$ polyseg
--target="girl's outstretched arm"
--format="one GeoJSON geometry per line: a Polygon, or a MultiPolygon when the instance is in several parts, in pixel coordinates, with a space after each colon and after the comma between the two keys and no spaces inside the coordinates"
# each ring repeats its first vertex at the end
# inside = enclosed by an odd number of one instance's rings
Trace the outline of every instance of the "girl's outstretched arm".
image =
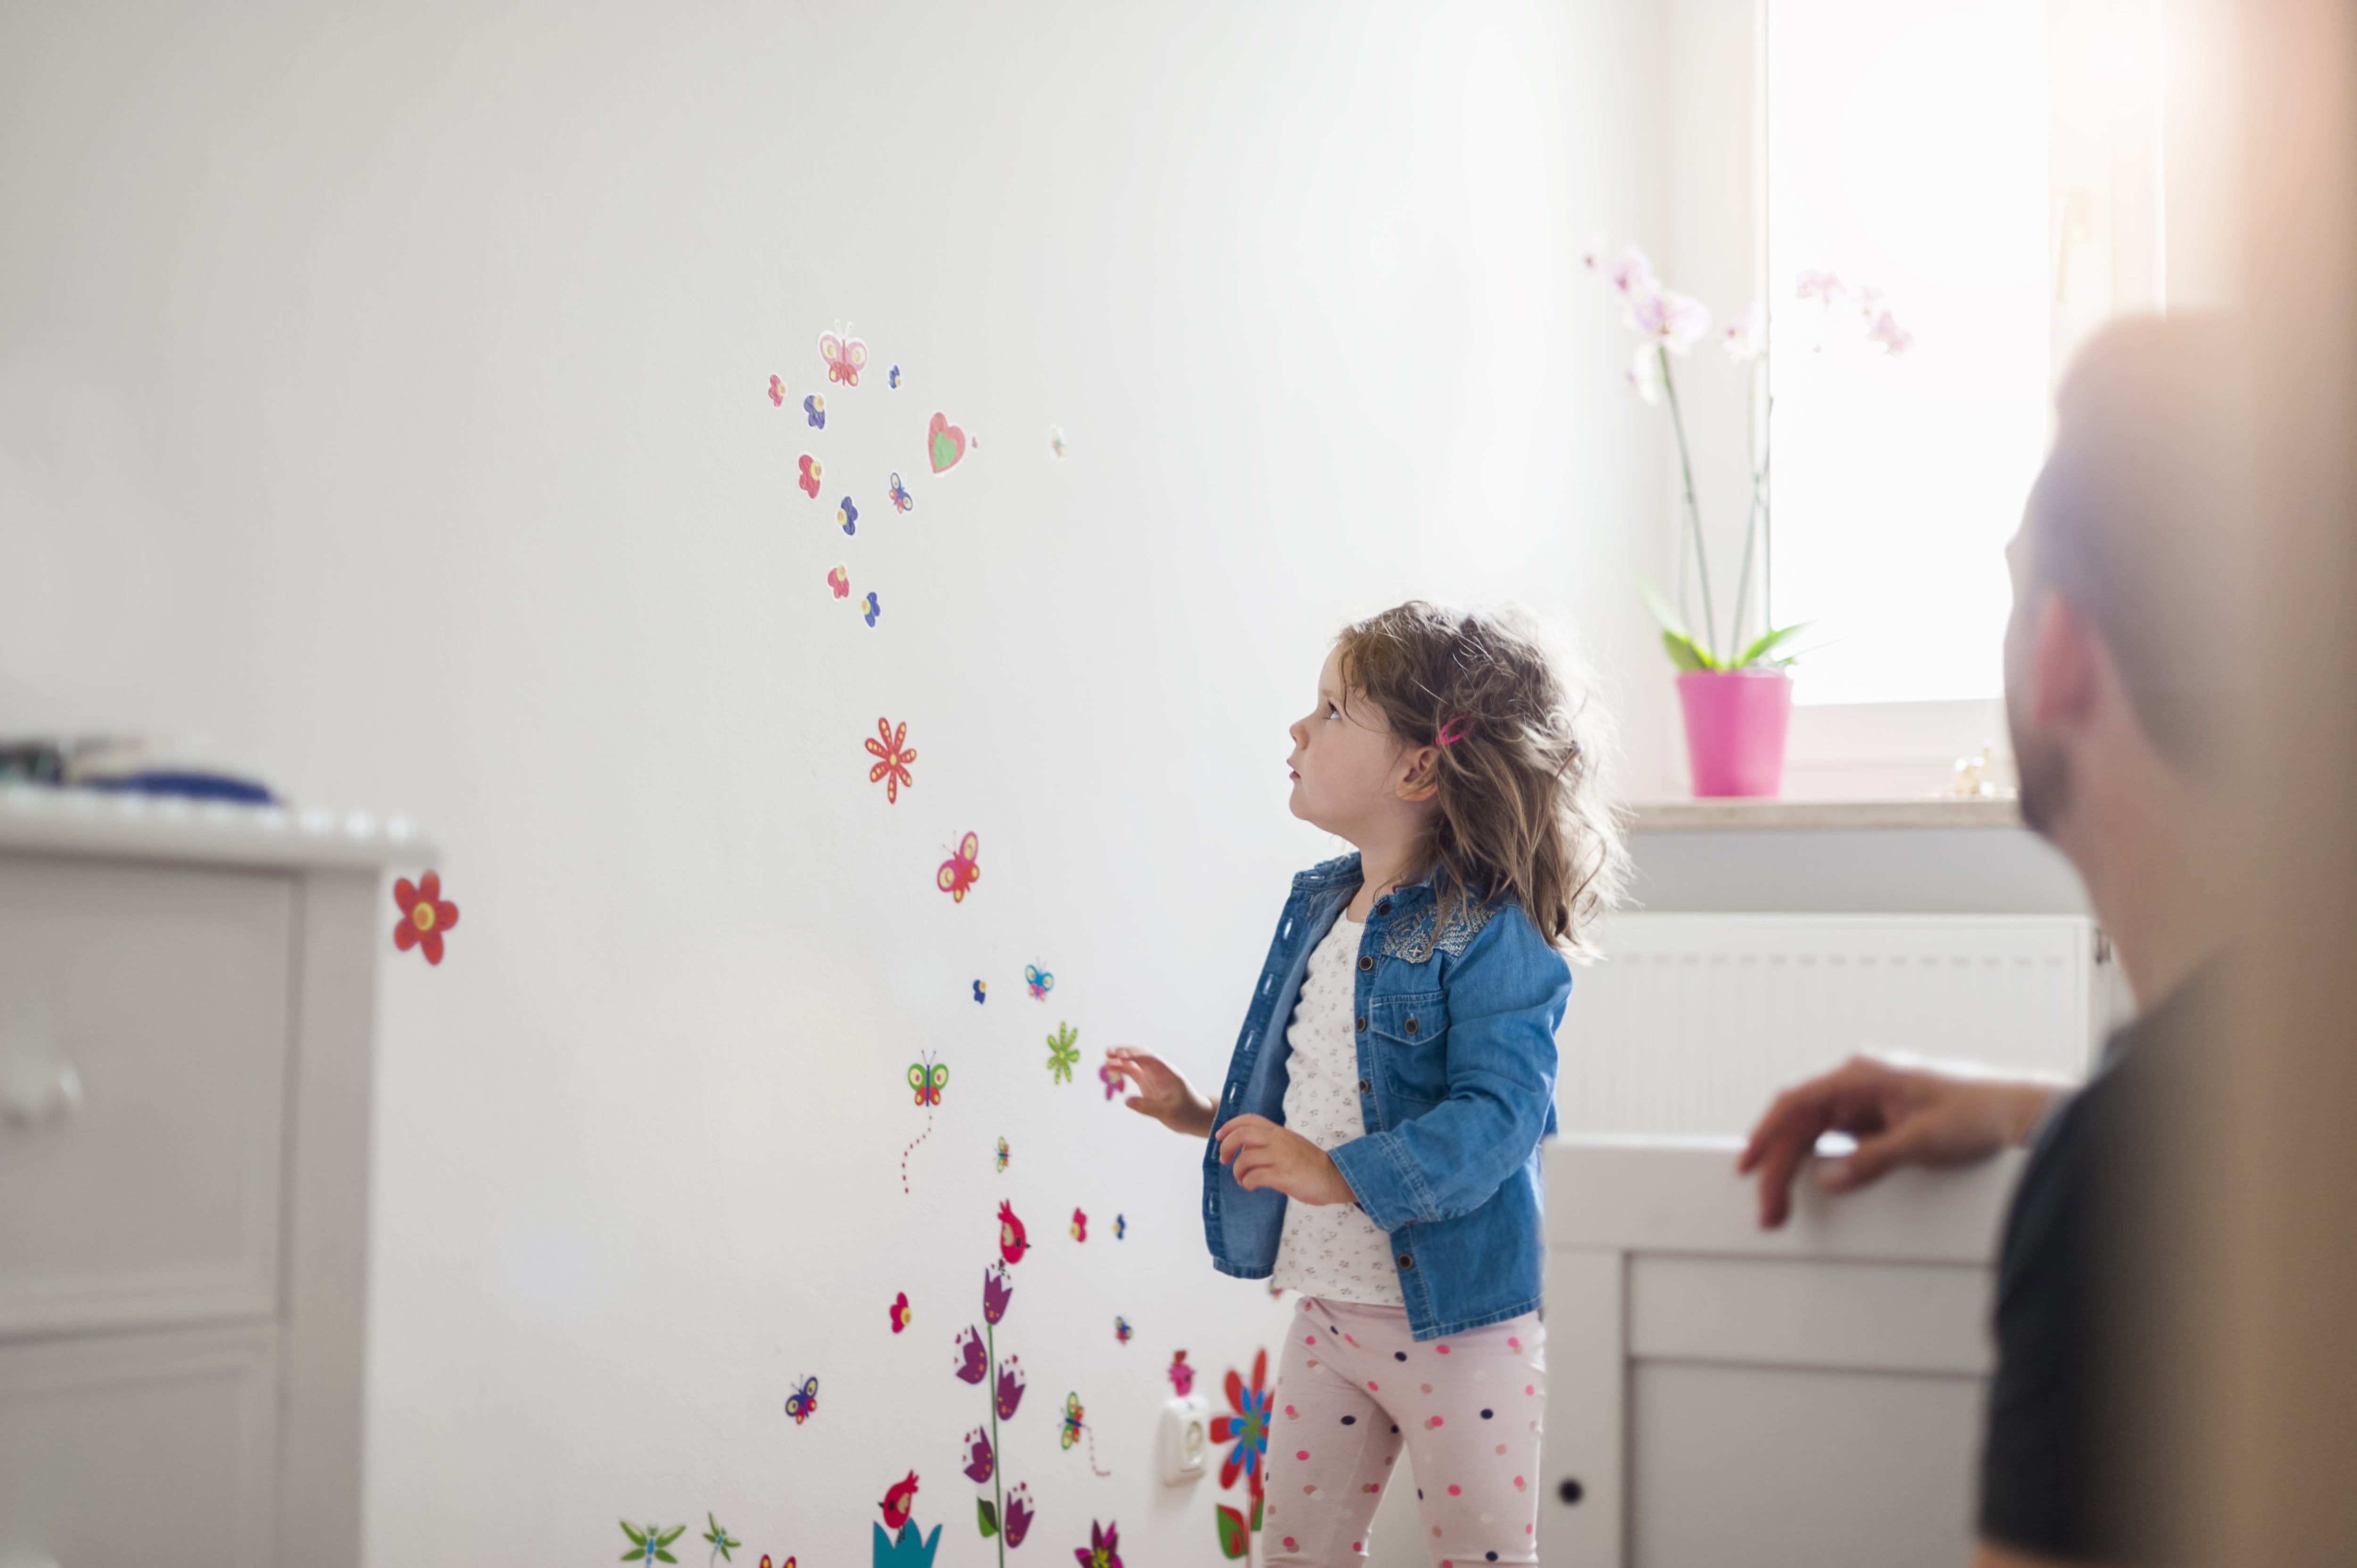
{"type": "Polygon", "coordinates": [[[1176,1069],[1151,1053],[1127,1047],[1114,1047],[1105,1055],[1112,1067],[1129,1079],[1136,1091],[1125,1101],[1129,1109],[1157,1120],[1176,1133],[1197,1138],[1208,1138],[1213,1126],[1214,1108],[1176,1069]]]}

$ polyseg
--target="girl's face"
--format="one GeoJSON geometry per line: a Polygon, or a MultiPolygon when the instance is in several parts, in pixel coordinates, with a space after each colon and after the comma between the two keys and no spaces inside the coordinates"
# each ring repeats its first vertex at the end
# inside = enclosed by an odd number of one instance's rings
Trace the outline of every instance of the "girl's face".
{"type": "Polygon", "coordinates": [[[1287,760],[1293,779],[1289,805],[1294,814],[1362,848],[1415,832],[1429,809],[1432,789],[1403,792],[1426,758],[1405,746],[1391,730],[1380,708],[1359,693],[1345,712],[1345,689],[1339,650],[1329,654],[1320,671],[1317,705],[1289,727],[1294,747],[1287,760]]]}

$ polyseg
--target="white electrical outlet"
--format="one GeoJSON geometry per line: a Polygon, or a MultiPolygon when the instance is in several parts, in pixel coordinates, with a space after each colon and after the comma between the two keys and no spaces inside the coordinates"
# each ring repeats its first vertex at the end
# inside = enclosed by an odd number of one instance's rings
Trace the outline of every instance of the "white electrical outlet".
{"type": "Polygon", "coordinates": [[[1199,1396],[1170,1400],[1162,1407],[1156,1444],[1159,1474],[1165,1486],[1179,1486],[1199,1478],[1206,1473],[1208,1455],[1211,1445],[1209,1431],[1210,1418],[1207,1402],[1199,1396]]]}

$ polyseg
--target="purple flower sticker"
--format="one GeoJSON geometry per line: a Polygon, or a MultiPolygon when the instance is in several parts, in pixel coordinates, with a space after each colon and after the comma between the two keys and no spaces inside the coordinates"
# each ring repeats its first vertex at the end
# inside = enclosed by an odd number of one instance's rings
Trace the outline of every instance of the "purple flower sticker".
{"type": "Polygon", "coordinates": [[[880,607],[877,596],[873,591],[866,595],[866,607],[862,616],[866,624],[872,628],[876,624],[880,613],[880,607]]]}
{"type": "Polygon", "coordinates": [[[986,1271],[984,1286],[984,1310],[986,1321],[994,1326],[1001,1320],[1011,1297],[1011,1283],[1006,1281],[1004,1263],[986,1271]]]}
{"type": "Polygon", "coordinates": [[[855,534],[859,511],[851,497],[845,496],[840,499],[837,515],[837,521],[846,535],[855,534]]]}
{"type": "Polygon", "coordinates": [[[822,394],[813,393],[805,397],[802,404],[809,426],[823,430],[826,423],[825,404],[822,394]]]}
{"type": "Polygon", "coordinates": [[[977,1484],[989,1481],[995,1470],[995,1454],[988,1437],[979,1427],[967,1434],[965,1442],[970,1453],[970,1458],[963,1472],[977,1484]]]}
{"type": "Polygon", "coordinates": [[[987,1371],[982,1341],[979,1332],[971,1326],[959,1335],[955,1344],[960,1359],[955,1373],[961,1380],[977,1385],[985,1380],[987,1371]]]}
{"type": "Polygon", "coordinates": [[[1000,1367],[996,1385],[996,1409],[1000,1420],[1011,1419],[1018,1407],[1025,1390],[1025,1376],[1020,1369],[1018,1358],[1009,1357],[1000,1367]]]}
{"type": "Polygon", "coordinates": [[[1075,1549],[1074,1555],[1081,1568],[1124,1568],[1117,1552],[1117,1527],[1111,1523],[1101,1526],[1092,1520],[1092,1541],[1089,1547],[1075,1549]]]}
{"type": "Polygon", "coordinates": [[[1034,1517],[1034,1509],[1029,1498],[1027,1484],[1018,1484],[1006,1497],[1004,1538],[1008,1547],[1018,1547],[1026,1537],[1034,1517]]]}

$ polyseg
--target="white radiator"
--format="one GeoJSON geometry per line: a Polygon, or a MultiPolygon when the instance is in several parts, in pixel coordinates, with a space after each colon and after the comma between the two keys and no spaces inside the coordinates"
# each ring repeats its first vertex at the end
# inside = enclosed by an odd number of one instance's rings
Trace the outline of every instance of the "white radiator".
{"type": "Polygon", "coordinates": [[[1559,1042],[1558,1115],[1563,1133],[1743,1134],[1778,1090],[1863,1050],[1897,1051],[2083,1077],[2115,1008],[2113,966],[2100,955],[2093,920],[2062,916],[1876,916],[1628,913],[1614,917],[1604,932],[1605,962],[1579,970],[1559,1042]]]}

